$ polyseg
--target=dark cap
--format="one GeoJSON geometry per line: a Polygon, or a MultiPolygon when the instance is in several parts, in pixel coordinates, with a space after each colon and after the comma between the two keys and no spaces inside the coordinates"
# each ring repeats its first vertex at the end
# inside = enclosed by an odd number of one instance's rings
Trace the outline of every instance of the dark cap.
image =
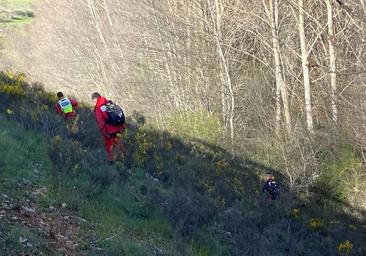
{"type": "Polygon", "coordinates": [[[58,99],[59,98],[65,97],[64,96],[62,92],[58,92],[57,95],[58,99]]]}
{"type": "Polygon", "coordinates": [[[98,92],[94,92],[91,97],[93,99],[101,97],[101,96],[98,92]]]}

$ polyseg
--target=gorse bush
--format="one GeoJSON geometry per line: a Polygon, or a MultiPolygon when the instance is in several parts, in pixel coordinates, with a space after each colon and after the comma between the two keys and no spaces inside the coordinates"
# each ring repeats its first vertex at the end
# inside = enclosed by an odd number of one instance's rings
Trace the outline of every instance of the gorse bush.
{"type": "Polygon", "coordinates": [[[317,218],[311,218],[309,222],[309,228],[315,231],[321,231],[325,230],[326,226],[325,222],[324,221],[324,220],[317,218]]]}
{"type": "Polygon", "coordinates": [[[19,98],[26,95],[26,84],[24,80],[24,76],[23,74],[15,75],[13,73],[9,72],[5,73],[6,72],[0,72],[0,91],[3,95],[2,100],[6,99],[6,97],[13,99],[15,98],[19,98]]]}
{"type": "Polygon", "coordinates": [[[20,123],[25,127],[42,131],[47,136],[52,136],[57,135],[60,131],[62,123],[59,117],[58,117],[52,113],[53,107],[56,101],[56,97],[45,92],[39,84],[27,84],[24,80],[24,74],[17,75],[10,72],[0,72],[0,100],[1,102],[0,109],[5,112],[5,110],[11,110],[11,118],[20,123]]]}
{"type": "Polygon", "coordinates": [[[341,254],[339,255],[348,255],[346,256],[350,255],[351,250],[353,246],[351,242],[348,240],[347,240],[343,242],[340,242],[337,248],[339,253],[341,254]]]}

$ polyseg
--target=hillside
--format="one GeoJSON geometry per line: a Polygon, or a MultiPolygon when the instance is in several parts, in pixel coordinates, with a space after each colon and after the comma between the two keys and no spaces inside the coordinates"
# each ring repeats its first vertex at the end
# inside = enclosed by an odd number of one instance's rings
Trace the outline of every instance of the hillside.
{"type": "MultiPolygon", "coordinates": [[[[144,118],[136,112],[128,118],[128,132],[124,136],[129,153],[114,166],[107,165],[92,113],[87,105],[79,108],[80,119],[78,132],[72,134],[53,112],[54,96],[44,91],[39,86],[26,83],[23,75],[0,73],[0,142],[2,150],[0,166],[1,202],[0,250],[3,255],[319,255],[365,255],[366,226],[362,218],[357,219],[345,211],[341,201],[334,203],[324,195],[304,200],[287,192],[285,179],[274,170],[247,159],[234,158],[223,149],[200,140],[183,139],[144,123],[144,118]],[[278,201],[268,202],[261,192],[262,174],[273,171],[282,185],[282,195],[278,201]]],[[[365,214],[359,211],[358,216],[365,214]]]]}
{"type": "Polygon", "coordinates": [[[366,80],[363,61],[366,57],[365,33],[366,29],[366,6],[364,1],[268,0],[258,1],[188,0],[0,0],[0,256],[26,255],[175,256],[301,256],[366,255],[366,80]],[[96,126],[89,94],[98,91],[125,108],[128,129],[122,134],[128,152],[111,165],[107,161],[101,137],[96,126]],[[61,91],[80,100],[78,125],[71,126],[55,114],[56,91],[61,91]],[[269,171],[274,175],[281,188],[280,198],[270,202],[262,191],[265,176],[269,171]]]}

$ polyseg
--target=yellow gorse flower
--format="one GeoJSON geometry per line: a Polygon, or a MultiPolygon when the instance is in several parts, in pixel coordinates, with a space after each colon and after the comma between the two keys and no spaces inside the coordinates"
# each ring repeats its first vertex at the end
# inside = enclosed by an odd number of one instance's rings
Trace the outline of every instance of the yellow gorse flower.
{"type": "Polygon", "coordinates": [[[323,220],[318,218],[311,218],[309,222],[309,227],[314,230],[320,230],[325,228],[325,224],[323,220]]]}
{"type": "Polygon", "coordinates": [[[350,250],[351,250],[353,246],[351,242],[348,240],[345,241],[340,243],[339,243],[338,247],[338,251],[341,252],[345,251],[348,254],[350,250]]]}
{"type": "Polygon", "coordinates": [[[300,216],[301,212],[299,208],[294,208],[293,210],[292,208],[291,215],[292,217],[296,219],[297,218],[300,216]]]}
{"type": "Polygon", "coordinates": [[[6,75],[9,77],[7,78],[13,79],[14,77],[14,73],[12,71],[8,70],[6,73],[6,75]]]}
{"type": "Polygon", "coordinates": [[[53,138],[53,142],[52,140],[53,144],[53,145],[57,146],[61,144],[62,140],[61,136],[57,135],[54,137],[53,138]]]}
{"type": "Polygon", "coordinates": [[[223,160],[218,160],[220,161],[216,161],[215,164],[215,168],[219,170],[227,170],[229,167],[229,163],[227,161],[223,160]]]}

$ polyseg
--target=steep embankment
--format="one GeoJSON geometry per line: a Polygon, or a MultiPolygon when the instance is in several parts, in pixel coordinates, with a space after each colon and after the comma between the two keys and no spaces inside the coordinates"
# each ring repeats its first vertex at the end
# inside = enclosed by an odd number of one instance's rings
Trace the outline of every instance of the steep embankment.
{"type": "Polygon", "coordinates": [[[75,133],[68,129],[64,121],[56,116],[53,110],[54,97],[37,86],[27,84],[22,75],[0,73],[0,142],[2,149],[2,157],[0,163],[1,207],[0,250],[8,255],[30,254],[59,255],[268,255],[331,255],[342,254],[365,255],[366,224],[343,213],[342,201],[336,204],[325,198],[314,201],[288,197],[285,186],[285,180],[281,180],[283,193],[279,201],[267,202],[261,194],[261,174],[270,169],[262,165],[245,159],[235,159],[223,149],[209,143],[191,138],[181,138],[159,130],[145,123],[141,115],[136,114],[128,119],[128,129],[123,137],[129,152],[113,166],[107,165],[99,134],[92,113],[88,107],[79,107],[78,131],[75,133]]]}
{"type": "MultiPolygon", "coordinates": [[[[169,241],[170,226],[165,220],[153,218],[144,221],[142,217],[150,214],[144,208],[145,200],[138,200],[131,197],[139,195],[117,192],[118,187],[102,189],[86,180],[80,182],[80,177],[66,178],[61,181],[56,178],[48,150],[47,139],[38,131],[29,131],[20,124],[10,120],[2,113],[0,117],[0,145],[2,149],[0,164],[0,183],[1,187],[0,208],[0,245],[1,255],[63,255],[67,254],[78,255],[90,255],[94,253],[102,255],[150,255],[153,251],[149,247],[163,251],[158,246],[165,247],[156,241],[157,237],[165,235],[169,241]],[[116,241],[121,244],[115,248],[103,249],[102,245],[108,247],[109,242],[113,245],[116,241]],[[59,187],[55,187],[55,182],[60,182],[59,187]],[[80,195],[81,191],[87,194],[80,195]]],[[[143,173],[138,173],[135,181],[128,185],[129,189],[133,189],[134,183],[144,178],[143,173]]],[[[7,115],[13,115],[12,110],[7,109],[7,115]]],[[[114,176],[104,178],[111,182],[114,176]]],[[[105,175],[113,175],[110,171],[105,175]]]]}
{"type": "MultiPolygon", "coordinates": [[[[37,255],[41,253],[54,255],[57,251],[89,255],[173,255],[177,253],[186,254],[202,250],[199,242],[190,245],[192,234],[205,220],[205,212],[211,213],[212,209],[198,209],[196,204],[207,205],[202,195],[194,194],[192,198],[187,197],[184,192],[179,195],[171,189],[172,183],[181,183],[179,190],[184,186],[183,179],[188,187],[199,183],[190,184],[190,179],[194,180],[193,173],[195,162],[191,162],[185,171],[181,168],[189,161],[186,154],[188,149],[177,139],[149,128],[143,124],[143,118],[136,117],[137,122],[130,122],[128,132],[125,138],[130,154],[115,166],[109,166],[104,163],[105,156],[92,114],[88,108],[80,108],[79,131],[75,134],[70,133],[65,123],[54,114],[52,108],[54,97],[35,86],[30,87],[23,80],[23,76],[2,73],[0,87],[2,147],[7,148],[1,168],[2,215],[4,225],[1,230],[1,249],[10,255],[31,252],[37,255]],[[175,177],[166,172],[168,167],[188,177],[175,177]],[[179,229],[189,233],[188,240],[181,235],[179,229]],[[177,207],[176,203],[188,204],[184,207],[177,207]],[[193,214],[196,210],[202,215],[193,214]],[[180,202],[173,202],[180,197],[180,202]]],[[[204,161],[197,165],[205,169],[208,163],[204,161]]],[[[198,150],[193,157],[199,159],[198,150]]]]}
{"type": "Polygon", "coordinates": [[[1,187],[0,204],[0,241],[1,255],[40,255],[40,253],[56,254],[57,251],[64,252],[74,252],[78,242],[78,231],[83,220],[70,211],[60,205],[51,202],[48,196],[50,187],[49,185],[52,165],[47,153],[47,147],[43,139],[42,135],[34,131],[28,131],[21,127],[18,123],[7,120],[5,116],[1,113],[0,120],[0,144],[1,150],[0,171],[0,183],[1,187]]]}

